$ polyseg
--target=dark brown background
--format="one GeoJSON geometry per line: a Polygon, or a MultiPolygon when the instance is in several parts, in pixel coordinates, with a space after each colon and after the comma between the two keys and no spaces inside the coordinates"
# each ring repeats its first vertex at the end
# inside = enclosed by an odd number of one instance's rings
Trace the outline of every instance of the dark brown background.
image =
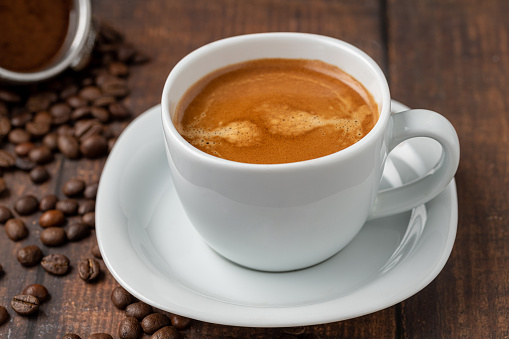
{"type": "MultiPolygon", "coordinates": [[[[442,272],[430,285],[409,299],[385,310],[347,321],[306,327],[302,337],[343,338],[508,338],[509,334],[509,114],[509,2],[504,0],[442,0],[428,1],[384,0],[338,1],[326,0],[304,1],[262,0],[258,1],[224,0],[177,1],[157,0],[133,1],[93,0],[95,17],[108,22],[125,34],[128,41],[146,52],[153,59],[150,63],[134,69],[130,77],[131,95],[126,103],[136,115],[159,103],[165,77],[180,58],[201,45],[225,37],[246,33],[274,31],[293,31],[317,33],[342,39],[363,49],[379,63],[389,80],[393,97],[410,106],[436,110],[449,118],[458,131],[462,149],[461,163],[456,177],[459,203],[459,218],[457,239],[451,257],[442,272]]],[[[22,269],[15,259],[16,250],[38,238],[38,231],[32,232],[29,238],[19,243],[13,243],[0,231],[0,261],[6,272],[0,276],[0,305],[7,306],[23,286],[36,282],[46,285],[52,296],[35,319],[16,316],[9,306],[10,322],[0,327],[0,338],[58,338],[68,331],[73,331],[85,337],[92,332],[109,332],[116,335],[119,320],[125,316],[109,302],[111,290],[116,283],[109,273],[97,284],[85,285],[74,272],[63,278],[49,276],[40,268],[22,269]]],[[[0,197],[0,203],[11,205],[15,198],[28,192],[40,197],[53,191],[61,196],[61,184],[71,177],[78,176],[87,180],[98,179],[104,161],[65,161],[60,158],[49,167],[53,175],[51,181],[40,186],[33,186],[24,173],[6,173],[10,194],[0,197]]],[[[264,329],[227,327],[196,321],[183,334],[188,338],[267,338],[280,337],[284,329],[264,329]]],[[[64,246],[63,250],[74,261],[89,255],[90,239],[77,244],[64,246]]]]}

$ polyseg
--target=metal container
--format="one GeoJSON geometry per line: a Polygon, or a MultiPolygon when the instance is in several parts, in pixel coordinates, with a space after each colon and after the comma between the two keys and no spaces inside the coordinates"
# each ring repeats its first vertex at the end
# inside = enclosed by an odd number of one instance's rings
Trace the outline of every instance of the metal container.
{"type": "Polygon", "coordinates": [[[60,51],[56,58],[49,64],[44,69],[32,72],[21,72],[11,71],[4,68],[0,67],[0,82],[15,83],[22,84],[38,82],[48,79],[60,73],[68,68],[78,70],[82,68],[86,65],[91,53],[95,40],[95,31],[92,20],[92,9],[90,0],[72,0],[73,7],[70,12],[69,22],[69,26],[66,38],[60,51]]]}

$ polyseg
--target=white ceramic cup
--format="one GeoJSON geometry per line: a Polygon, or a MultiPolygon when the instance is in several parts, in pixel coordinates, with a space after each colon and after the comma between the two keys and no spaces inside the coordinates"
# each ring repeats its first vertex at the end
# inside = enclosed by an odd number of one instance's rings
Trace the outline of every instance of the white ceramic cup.
{"type": "Polygon", "coordinates": [[[357,234],[367,219],[389,215],[411,209],[430,200],[442,191],[453,178],[459,162],[459,143],[454,127],[442,116],[429,110],[413,110],[391,115],[391,100],[387,82],[380,68],[369,56],[352,45],[336,39],[312,34],[294,33],[262,33],[229,38],[208,44],[187,55],[176,65],[167,78],[162,95],[162,120],[169,165],[177,193],[189,219],[200,235],[216,252],[236,263],[253,269],[269,271],[284,271],[304,268],[324,261],[345,247],[357,234]],[[230,161],[204,153],[187,142],[177,131],[172,122],[176,106],[188,88],[210,72],[231,64],[262,58],[284,58],[317,59],[336,66],[353,76],[371,92],[379,106],[380,116],[374,128],[362,139],[350,147],[330,155],[306,161],[282,164],[252,164],[230,161]],[[379,192],[379,187],[387,154],[399,143],[412,137],[429,137],[439,142],[444,150],[441,160],[429,174],[403,187],[379,192]]]}

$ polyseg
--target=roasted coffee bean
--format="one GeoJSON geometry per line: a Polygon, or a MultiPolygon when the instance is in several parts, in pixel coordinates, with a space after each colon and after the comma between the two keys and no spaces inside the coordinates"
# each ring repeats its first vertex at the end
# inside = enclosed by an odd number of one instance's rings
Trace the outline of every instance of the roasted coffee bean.
{"type": "Polygon", "coordinates": [[[74,135],[74,128],[71,126],[66,124],[62,124],[57,128],[56,133],[59,135],[74,135]]]}
{"type": "Polygon", "coordinates": [[[9,314],[6,308],[2,306],[0,306],[0,326],[7,322],[9,318],[9,314]]]}
{"type": "Polygon", "coordinates": [[[14,114],[11,119],[11,123],[13,127],[16,127],[23,128],[27,122],[31,121],[32,117],[33,116],[29,113],[25,111],[17,114],[14,114]]]}
{"type": "Polygon", "coordinates": [[[119,120],[127,118],[130,114],[130,113],[127,109],[122,103],[117,102],[109,105],[109,110],[111,114],[114,118],[119,120]]]}
{"type": "Polygon", "coordinates": [[[33,121],[34,122],[38,124],[44,124],[50,126],[51,126],[52,121],[52,117],[50,113],[46,111],[40,111],[34,116],[33,121]]]}
{"type": "Polygon", "coordinates": [[[49,293],[45,286],[38,284],[34,284],[27,286],[22,292],[22,294],[26,295],[30,295],[34,296],[38,299],[40,303],[44,303],[49,297],[49,293]]]}
{"type": "Polygon", "coordinates": [[[88,258],[80,261],[79,260],[78,267],[78,271],[79,277],[83,280],[87,282],[97,279],[101,271],[100,269],[100,265],[98,261],[92,258],[88,258]]]}
{"type": "Polygon", "coordinates": [[[52,122],[56,125],[60,125],[66,123],[70,120],[71,111],[72,111],[70,106],[68,104],[64,103],[58,103],[52,106],[51,107],[49,111],[50,111],[52,118],[52,122]]]}
{"type": "Polygon", "coordinates": [[[35,168],[36,167],[36,163],[30,160],[29,158],[25,157],[17,157],[14,164],[16,168],[26,172],[28,172],[35,168]]]}
{"type": "Polygon", "coordinates": [[[107,140],[101,135],[92,135],[82,141],[80,145],[80,150],[83,155],[88,158],[92,159],[101,157],[107,154],[108,150],[107,140]]]}
{"type": "Polygon", "coordinates": [[[186,317],[175,314],[172,314],[170,317],[171,323],[174,327],[180,330],[181,330],[185,329],[189,327],[192,321],[191,319],[186,317]]]}
{"type": "Polygon", "coordinates": [[[58,203],[58,199],[55,195],[49,194],[51,195],[47,195],[40,200],[39,207],[40,211],[44,212],[50,210],[55,209],[56,205],[57,201],[58,203]]]}
{"type": "Polygon", "coordinates": [[[95,228],[95,212],[88,212],[82,216],[82,222],[92,228],[95,228]]]}
{"type": "Polygon", "coordinates": [[[39,218],[39,225],[44,228],[49,227],[56,226],[60,226],[64,224],[65,222],[65,217],[62,211],[54,209],[50,209],[52,210],[48,210],[42,214],[39,218]]]}
{"type": "Polygon", "coordinates": [[[37,137],[41,137],[48,133],[51,127],[51,124],[47,123],[37,122],[28,122],[25,127],[27,132],[29,132],[32,136],[37,137]]]}
{"type": "Polygon", "coordinates": [[[28,98],[26,105],[25,105],[27,109],[31,112],[35,112],[40,111],[47,110],[51,104],[52,103],[56,101],[57,97],[54,93],[48,92],[42,92],[44,93],[40,93],[34,94],[28,98]]]}
{"type": "Polygon", "coordinates": [[[67,233],[67,237],[69,241],[78,241],[89,236],[91,234],[90,227],[87,225],[83,223],[72,223],[68,228],[67,233]]]}
{"type": "Polygon", "coordinates": [[[18,241],[23,239],[27,237],[29,232],[24,222],[20,219],[12,218],[14,219],[9,219],[5,224],[5,231],[8,237],[13,241],[18,241]]]}
{"type": "Polygon", "coordinates": [[[64,183],[62,190],[65,195],[69,197],[72,197],[77,196],[82,194],[85,188],[85,183],[82,179],[73,178],[64,183]]]}
{"type": "Polygon", "coordinates": [[[142,334],[142,328],[139,322],[136,318],[132,317],[127,317],[123,319],[120,322],[118,330],[118,335],[120,339],[135,339],[139,338],[142,334]]]}
{"type": "MultiPolygon", "coordinates": [[[[92,107],[91,109],[91,113],[93,117],[100,121],[100,122],[105,123],[109,121],[110,115],[109,111],[104,108],[100,107],[92,107]]],[[[108,105],[110,102],[106,103],[102,105],[108,105]]],[[[99,106],[99,104],[96,105],[99,106]]]]}
{"type": "Polygon", "coordinates": [[[69,259],[65,255],[61,254],[51,254],[42,258],[41,265],[48,273],[55,275],[60,275],[58,276],[64,275],[68,272],[70,265],[69,259]]]}
{"type": "Polygon", "coordinates": [[[128,93],[128,89],[127,82],[123,79],[115,77],[114,77],[104,81],[101,86],[102,91],[104,95],[109,95],[117,97],[123,97],[127,95],[128,93]]]}
{"type": "Polygon", "coordinates": [[[85,107],[87,104],[87,100],[77,95],[75,95],[68,97],[66,100],[66,102],[70,107],[75,108],[85,107]]]}
{"type": "Polygon", "coordinates": [[[35,147],[35,144],[31,142],[24,142],[26,143],[22,143],[15,146],[14,151],[17,156],[23,157],[27,156],[30,150],[35,147]]]}
{"type": "Polygon", "coordinates": [[[10,131],[8,135],[8,140],[13,144],[18,144],[30,141],[31,137],[30,132],[29,134],[26,130],[19,128],[15,128],[10,131]]]}
{"type": "Polygon", "coordinates": [[[11,306],[14,311],[21,315],[31,315],[35,313],[39,310],[39,300],[35,296],[22,294],[14,297],[11,302],[11,306]]]}
{"type": "Polygon", "coordinates": [[[46,147],[52,151],[54,151],[57,149],[58,145],[58,135],[55,133],[47,133],[42,140],[42,144],[46,147]]]}
{"type": "Polygon", "coordinates": [[[49,173],[44,166],[36,166],[31,170],[29,174],[31,179],[33,183],[39,184],[47,181],[50,177],[49,173]]]}
{"type": "Polygon", "coordinates": [[[110,334],[104,333],[94,333],[87,337],[87,339],[113,339],[113,338],[110,334]]]}
{"type": "Polygon", "coordinates": [[[79,335],[72,333],[67,333],[60,339],[82,339],[79,335]]]}
{"type": "Polygon", "coordinates": [[[22,265],[27,267],[31,267],[36,265],[39,264],[43,256],[42,250],[37,246],[35,245],[30,245],[23,248],[18,251],[17,256],[18,262],[22,265]]]}
{"type": "Polygon", "coordinates": [[[99,246],[96,239],[95,238],[91,247],[91,252],[94,257],[100,259],[102,259],[102,254],[101,254],[99,246]]]}
{"type": "Polygon", "coordinates": [[[25,195],[18,199],[15,203],[14,207],[15,211],[19,213],[21,215],[28,215],[32,214],[38,210],[38,204],[39,204],[37,200],[34,196],[30,195],[25,195]]]}
{"type": "Polygon", "coordinates": [[[98,98],[98,97],[102,96],[102,91],[98,87],[92,86],[89,86],[85,87],[79,91],[78,96],[87,101],[91,102],[98,98]]]}
{"type": "Polygon", "coordinates": [[[38,146],[31,149],[28,154],[28,158],[32,161],[39,165],[43,164],[47,164],[53,160],[53,154],[50,149],[44,146],[38,146]]]}
{"type": "Polygon", "coordinates": [[[108,72],[113,75],[116,76],[124,76],[128,75],[129,71],[129,70],[126,64],[122,62],[111,62],[108,67],[108,72]]]}
{"type": "Polygon", "coordinates": [[[64,213],[64,215],[76,215],[78,208],[78,202],[74,199],[64,199],[66,200],[61,200],[56,203],[56,208],[64,213]]]}
{"type": "Polygon", "coordinates": [[[130,304],[136,301],[136,298],[135,298],[121,286],[117,286],[117,287],[113,289],[111,296],[111,300],[114,306],[119,309],[123,310],[130,304]]]}
{"type": "Polygon", "coordinates": [[[74,135],[80,139],[80,140],[84,140],[89,137],[96,134],[101,134],[104,132],[104,128],[102,124],[96,119],[87,119],[76,122],[75,127],[74,135]]]}
{"type": "Polygon", "coordinates": [[[11,210],[7,207],[3,205],[0,205],[0,224],[5,224],[5,222],[13,217],[11,210]]]}
{"type": "Polygon", "coordinates": [[[6,89],[0,88],[0,100],[1,100],[8,103],[18,103],[21,101],[21,97],[19,95],[12,91],[6,89]]]}
{"type": "Polygon", "coordinates": [[[70,159],[76,159],[80,156],[79,141],[75,136],[66,134],[60,134],[57,138],[57,146],[59,151],[65,156],[70,159]]]}
{"type": "Polygon", "coordinates": [[[180,337],[180,333],[175,327],[171,326],[165,326],[154,333],[151,337],[151,339],[179,339],[180,337]]]}
{"type": "MultiPolygon", "coordinates": [[[[107,106],[115,102],[116,102],[116,98],[113,96],[102,96],[93,101],[93,106],[97,107],[98,108],[107,106]]],[[[97,118],[97,112],[95,115],[92,111],[92,115],[97,118]]],[[[109,118],[109,114],[108,112],[108,116],[109,118]]]]}
{"type": "Polygon", "coordinates": [[[0,178],[0,195],[7,190],[7,185],[5,181],[1,176],[0,178]]]}
{"type": "Polygon", "coordinates": [[[16,158],[14,155],[9,152],[4,150],[0,150],[0,168],[7,168],[11,167],[15,164],[16,158]]]}
{"type": "Polygon", "coordinates": [[[40,234],[40,239],[43,244],[50,247],[59,246],[60,246],[66,243],[67,239],[66,231],[63,229],[59,227],[46,227],[40,234]]]}
{"type": "Polygon", "coordinates": [[[87,184],[83,193],[84,197],[88,199],[95,199],[97,194],[98,187],[98,183],[96,182],[92,182],[94,183],[89,183],[87,184]]]}
{"type": "Polygon", "coordinates": [[[153,313],[153,308],[149,305],[143,302],[139,301],[131,304],[126,307],[125,311],[127,316],[136,318],[137,319],[141,321],[144,318],[148,315],[152,313],[153,313]]]}
{"type": "Polygon", "coordinates": [[[95,210],[95,200],[85,200],[79,203],[78,213],[79,215],[83,215],[90,212],[94,212],[95,210]]]}
{"type": "Polygon", "coordinates": [[[91,116],[91,107],[87,106],[82,106],[84,107],[80,107],[73,110],[71,114],[71,119],[75,120],[79,120],[83,119],[88,118],[91,116]]]}
{"type": "Polygon", "coordinates": [[[152,313],[144,318],[141,323],[142,328],[144,332],[148,334],[152,334],[163,327],[171,325],[171,321],[170,320],[166,315],[159,313],[152,313]]]}
{"type": "Polygon", "coordinates": [[[8,117],[6,116],[0,116],[0,139],[4,138],[3,137],[7,136],[11,129],[12,128],[11,123],[8,117]]]}

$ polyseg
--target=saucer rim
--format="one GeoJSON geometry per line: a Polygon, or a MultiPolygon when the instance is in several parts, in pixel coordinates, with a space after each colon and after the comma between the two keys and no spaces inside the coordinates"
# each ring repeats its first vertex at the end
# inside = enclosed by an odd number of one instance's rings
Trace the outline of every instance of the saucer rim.
{"type": "MultiPolygon", "coordinates": [[[[255,318],[252,314],[244,315],[238,314],[227,319],[220,311],[216,313],[211,310],[203,311],[198,311],[183,305],[175,304],[169,307],[144,296],[143,292],[137,291],[115,270],[115,264],[111,262],[108,249],[104,248],[105,244],[102,238],[103,211],[101,207],[102,188],[101,182],[107,176],[101,176],[98,192],[96,222],[97,238],[104,262],[107,267],[119,284],[139,299],[160,309],[199,320],[220,324],[238,326],[261,327],[279,327],[311,325],[349,319],[375,312],[386,308],[405,300],[420,291],[436,278],[446,264],[452,250],[456,236],[458,215],[457,206],[457,193],[454,179],[436,199],[440,197],[449,200],[450,205],[450,218],[447,235],[440,255],[426,276],[417,283],[406,286],[393,296],[385,297],[367,307],[347,315],[339,316],[333,312],[323,312],[319,315],[306,313],[306,309],[315,309],[321,306],[330,310],[332,305],[347,297],[335,298],[311,305],[283,307],[272,307],[262,308],[255,306],[229,304],[219,300],[214,300],[226,307],[226,311],[230,310],[250,310],[260,309],[264,312],[259,312],[255,318]],[[295,312],[290,312],[291,308],[304,315],[295,319],[295,312]],[[293,317],[281,317],[282,315],[291,313],[293,317]]],[[[141,114],[128,125],[118,140],[112,151],[112,155],[117,148],[121,147],[123,139],[128,135],[127,131],[134,130],[141,120],[147,119],[161,110],[160,105],[156,105],[141,114]]],[[[362,290],[373,284],[379,283],[381,279],[388,279],[387,275],[369,282],[362,290]]],[[[109,156],[106,162],[103,173],[108,173],[109,163],[113,157],[109,156]]],[[[408,107],[394,101],[392,105],[404,109],[408,107]]],[[[170,280],[165,281],[169,282],[175,284],[170,280]]]]}

